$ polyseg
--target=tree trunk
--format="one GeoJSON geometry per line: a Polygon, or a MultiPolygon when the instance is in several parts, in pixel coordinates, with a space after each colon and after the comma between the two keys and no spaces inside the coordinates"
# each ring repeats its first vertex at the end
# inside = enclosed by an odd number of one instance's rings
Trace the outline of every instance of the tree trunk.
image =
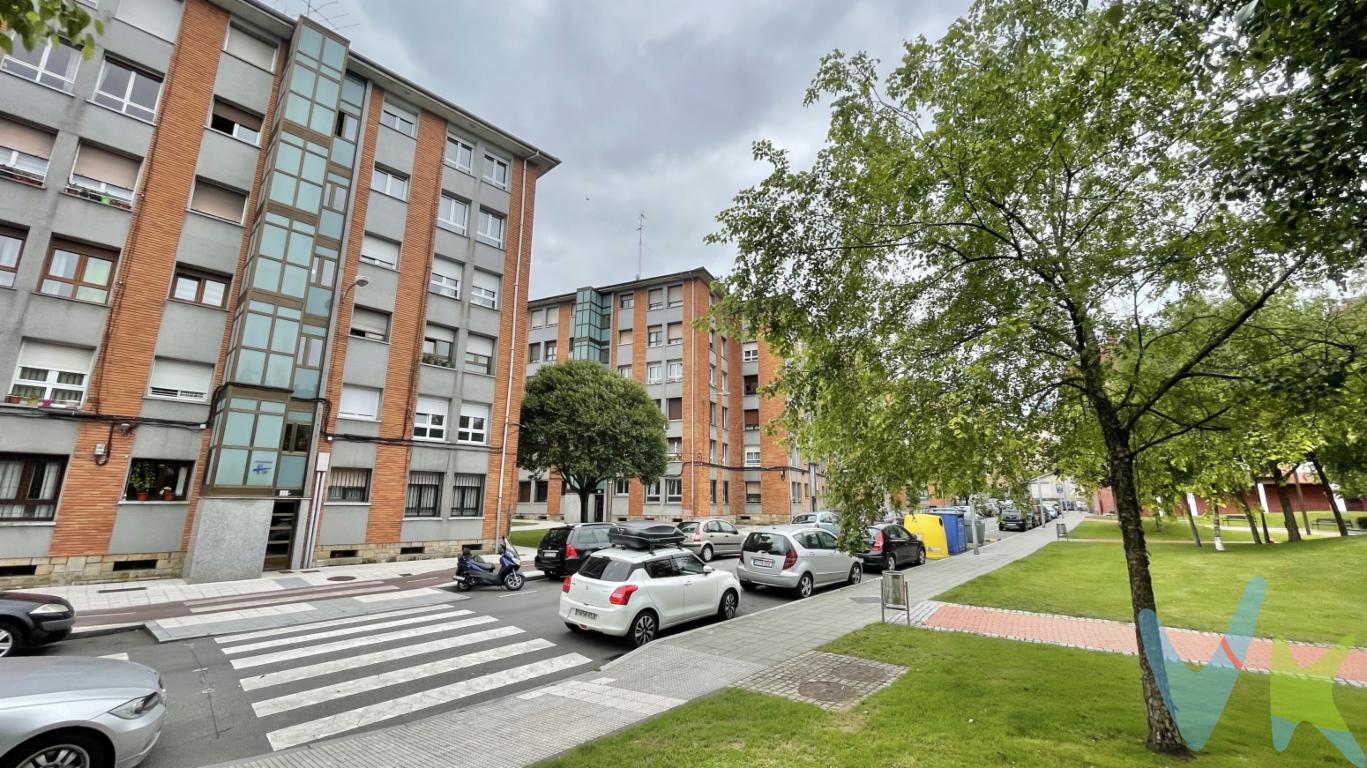
{"type": "Polygon", "coordinates": [[[1277,463],[1273,462],[1270,468],[1275,481],[1278,499],[1284,516],[1284,524],[1288,533],[1288,541],[1293,542],[1299,542],[1302,538],[1292,505],[1285,475],[1281,471],[1277,463]]]}
{"type": "Polygon", "coordinates": [[[1236,492],[1236,499],[1243,511],[1249,526],[1252,537],[1255,544],[1262,544],[1263,541],[1259,534],[1256,521],[1244,495],[1242,492],[1236,492]]]}
{"type": "Polygon", "coordinates": [[[1213,536],[1217,551],[1222,549],[1221,523],[1220,516],[1220,507],[1218,498],[1212,502],[1213,508],[1213,515],[1212,519],[1213,527],[1213,536]]]}
{"type": "Polygon", "coordinates": [[[581,504],[581,522],[601,522],[597,517],[596,512],[591,511],[589,501],[592,494],[592,489],[586,485],[577,489],[581,504]]]}
{"type": "Polygon", "coordinates": [[[1202,547],[1202,543],[1195,520],[1196,512],[1194,505],[1190,503],[1190,499],[1184,496],[1187,508],[1187,515],[1192,535],[1197,547],[1202,547]]]}
{"type": "Polygon", "coordinates": [[[1297,499],[1297,506],[1301,514],[1306,536],[1312,536],[1313,532],[1311,524],[1309,520],[1300,480],[1299,463],[1293,469],[1292,473],[1297,499]]]}
{"type": "Polygon", "coordinates": [[[1338,507],[1332,487],[1323,467],[1315,453],[1311,452],[1308,456],[1325,490],[1329,504],[1341,536],[1345,537],[1349,536],[1345,520],[1341,511],[1338,507]]]}

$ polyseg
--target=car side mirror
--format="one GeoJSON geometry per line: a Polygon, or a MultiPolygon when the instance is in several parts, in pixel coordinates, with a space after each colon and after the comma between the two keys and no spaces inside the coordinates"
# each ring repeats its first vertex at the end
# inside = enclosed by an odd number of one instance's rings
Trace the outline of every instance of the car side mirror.
{"type": "Polygon", "coordinates": [[[704,565],[703,570],[703,574],[709,574],[714,572],[716,570],[712,566],[708,565],[704,565]]]}

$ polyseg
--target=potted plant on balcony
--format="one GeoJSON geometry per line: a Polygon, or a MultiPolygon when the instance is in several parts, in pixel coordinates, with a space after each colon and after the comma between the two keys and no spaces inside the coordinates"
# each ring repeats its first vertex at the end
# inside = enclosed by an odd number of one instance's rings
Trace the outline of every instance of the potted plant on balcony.
{"type": "Polygon", "coordinates": [[[6,395],[5,403],[10,404],[20,404],[23,399],[21,395],[12,393],[6,395]]]}
{"type": "Polygon", "coordinates": [[[177,498],[174,490],[171,486],[166,486],[161,489],[161,493],[164,501],[173,501],[177,498]]]}
{"type": "Polygon", "coordinates": [[[150,489],[154,483],[154,479],[150,468],[145,464],[137,464],[130,474],[130,479],[129,483],[134,490],[137,501],[142,502],[147,501],[150,493],[150,489]]]}

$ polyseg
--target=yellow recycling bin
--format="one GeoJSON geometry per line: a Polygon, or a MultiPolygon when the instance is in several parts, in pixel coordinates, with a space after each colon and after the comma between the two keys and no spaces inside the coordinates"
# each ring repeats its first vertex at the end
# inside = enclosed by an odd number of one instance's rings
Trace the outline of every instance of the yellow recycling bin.
{"type": "Polygon", "coordinates": [[[925,548],[927,559],[943,559],[950,555],[947,538],[942,518],[936,514],[923,513],[905,515],[903,526],[911,533],[918,537],[925,548]]]}

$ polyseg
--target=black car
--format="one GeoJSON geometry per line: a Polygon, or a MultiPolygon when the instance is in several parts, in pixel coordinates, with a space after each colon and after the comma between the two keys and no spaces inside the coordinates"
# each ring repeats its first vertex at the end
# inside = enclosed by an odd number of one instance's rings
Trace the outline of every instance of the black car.
{"type": "Polygon", "coordinates": [[[62,640],[69,636],[75,621],[75,612],[70,603],[59,597],[41,594],[13,592],[0,592],[0,658],[8,656],[23,648],[47,644],[62,640]]]}
{"type": "Polygon", "coordinates": [[[998,520],[998,529],[1003,530],[1016,530],[1024,532],[1041,524],[1037,519],[1034,513],[1027,513],[1014,507],[1003,509],[998,520]]]}
{"type": "Polygon", "coordinates": [[[897,524],[877,524],[867,528],[864,540],[865,550],[859,556],[865,566],[888,570],[895,570],[902,565],[922,565],[926,559],[925,547],[918,537],[897,524]]]}
{"type": "Polygon", "coordinates": [[[583,523],[549,529],[538,545],[534,561],[536,566],[548,579],[557,580],[577,572],[582,562],[591,554],[610,545],[608,532],[614,525],[610,523],[583,523]]]}

